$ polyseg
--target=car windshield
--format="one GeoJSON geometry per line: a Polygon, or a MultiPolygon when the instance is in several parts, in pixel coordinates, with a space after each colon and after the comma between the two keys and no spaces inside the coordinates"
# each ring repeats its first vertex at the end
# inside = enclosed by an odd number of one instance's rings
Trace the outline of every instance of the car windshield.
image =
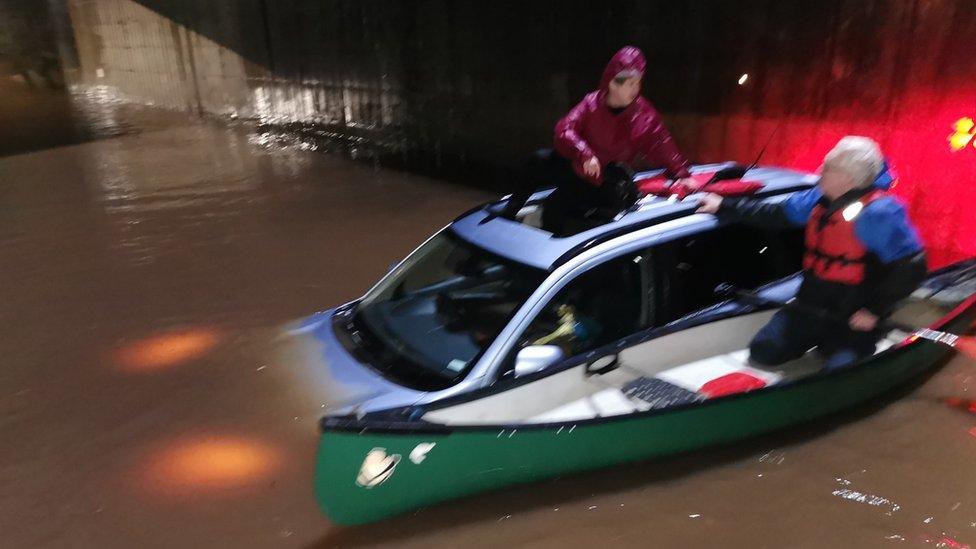
{"type": "Polygon", "coordinates": [[[382,282],[370,291],[357,306],[353,319],[356,329],[366,336],[368,346],[380,348],[378,353],[371,353],[377,366],[401,383],[430,390],[448,387],[461,379],[508,322],[516,310],[540,284],[546,275],[544,271],[501,258],[463,241],[448,231],[444,231],[430,240],[413,253],[382,282]]]}

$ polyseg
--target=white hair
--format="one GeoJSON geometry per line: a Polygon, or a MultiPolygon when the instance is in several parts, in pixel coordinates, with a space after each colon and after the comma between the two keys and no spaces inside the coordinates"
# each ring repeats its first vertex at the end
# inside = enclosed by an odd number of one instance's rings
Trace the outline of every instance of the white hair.
{"type": "Polygon", "coordinates": [[[824,158],[824,167],[828,166],[842,171],[850,176],[855,186],[861,188],[870,186],[878,176],[883,166],[883,157],[878,144],[870,138],[861,136],[844,136],[824,158]]]}

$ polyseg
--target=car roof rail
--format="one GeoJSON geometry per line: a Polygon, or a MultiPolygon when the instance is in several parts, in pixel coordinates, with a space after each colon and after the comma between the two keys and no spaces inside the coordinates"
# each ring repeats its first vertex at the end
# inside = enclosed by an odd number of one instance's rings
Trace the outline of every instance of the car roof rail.
{"type": "Polygon", "coordinates": [[[553,271],[576,256],[598,245],[627,234],[649,227],[684,217],[698,208],[696,204],[694,207],[683,208],[660,216],[612,228],[583,242],[572,247],[556,259],[552,264],[549,271],[553,271]]]}
{"type": "MultiPolygon", "coordinates": [[[[628,224],[624,224],[609,229],[569,249],[555,260],[548,270],[553,271],[576,256],[598,245],[627,234],[649,227],[682,218],[695,213],[698,208],[698,203],[689,203],[675,203],[676,209],[651,218],[628,224]]],[[[748,198],[763,199],[812,188],[807,184],[796,184],[773,189],[766,189],[748,198]]]]}

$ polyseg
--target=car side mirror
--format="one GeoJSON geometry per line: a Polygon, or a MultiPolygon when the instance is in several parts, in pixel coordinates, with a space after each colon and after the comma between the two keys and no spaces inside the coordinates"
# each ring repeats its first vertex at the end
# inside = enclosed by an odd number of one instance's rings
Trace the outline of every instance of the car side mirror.
{"type": "Polygon", "coordinates": [[[564,354],[562,350],[559,346],[551,345],[532,345],[524,348],[519,351],[516,357],[514,372],[514,376],[517,378],[539,372],[558,362],[564,358],[564,354]]]}

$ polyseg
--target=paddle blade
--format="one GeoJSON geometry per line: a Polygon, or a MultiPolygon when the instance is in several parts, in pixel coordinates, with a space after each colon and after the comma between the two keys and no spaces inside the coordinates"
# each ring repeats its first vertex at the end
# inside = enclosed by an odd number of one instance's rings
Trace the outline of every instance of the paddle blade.
{"type": "Polygon", "coordinates": [[[733,166],[720,169],[708,180],[707,184],[711,184],[720,181],[732,179],[739,179],[743,178],[749,168],[738,164],[733,166]]]}
{"type": "Polygon", "coordinates": [[[959,336],[958,340],[954,343],[954,348],[971,359],[976,360],[976,337],[970,336],[959,336]]]}

